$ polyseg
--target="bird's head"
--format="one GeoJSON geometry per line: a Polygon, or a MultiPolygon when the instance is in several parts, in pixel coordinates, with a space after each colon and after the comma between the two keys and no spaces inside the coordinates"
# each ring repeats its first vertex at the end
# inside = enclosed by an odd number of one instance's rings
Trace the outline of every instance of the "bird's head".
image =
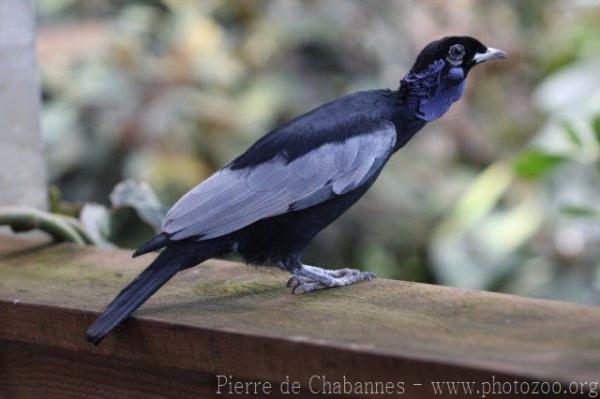
{"type": "Polygon", "coordinates": [[[454,102],[460,98],[464,89],[465,80],[472,67],[488,60],[498,59],[508,57],[506,52],[486,46],[476,39],[466,36],[450,36],[429,43],[420,53],[410,71],[401,81],[400,92],[403,99],[419,118],[429,121],[435,120],[444,114],[454,102]]]}

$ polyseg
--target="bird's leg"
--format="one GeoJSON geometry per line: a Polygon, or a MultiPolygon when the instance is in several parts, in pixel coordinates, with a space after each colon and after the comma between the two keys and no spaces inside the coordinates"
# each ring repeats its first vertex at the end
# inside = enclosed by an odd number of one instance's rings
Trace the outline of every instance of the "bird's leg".
{"type": "Polygon", "coordinates": [[[298,293],[309,292],[327,288],[339,287],[353,284],[362,280],[370,280],[376,276],[370,272],[362,272],[356,269],[345,268],[341,269],[333,270],[302,264],[297,256],[286,260],[280,263],[286,270],[290,271],[293,275],[288,281],[287,286],[292,288],[292,293],[298,293]]]}

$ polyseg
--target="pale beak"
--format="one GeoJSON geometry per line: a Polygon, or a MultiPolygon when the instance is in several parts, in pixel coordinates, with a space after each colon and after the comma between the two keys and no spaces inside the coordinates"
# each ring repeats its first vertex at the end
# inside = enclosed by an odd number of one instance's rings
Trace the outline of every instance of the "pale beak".
{"type": "Polygon", "coordinates": [[[500,59],[506,58],[508,55],[508,53],[502,50],[497,49],[489,47],[488,47],[486,52],[484,53],[476,53],[474,57],[473,56],[473,61],[478,64],[489,60],[500,59]]]}

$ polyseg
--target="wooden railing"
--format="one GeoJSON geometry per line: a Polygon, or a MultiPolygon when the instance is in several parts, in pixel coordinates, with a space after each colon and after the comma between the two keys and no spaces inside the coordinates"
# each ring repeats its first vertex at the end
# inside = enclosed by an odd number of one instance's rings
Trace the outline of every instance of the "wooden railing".
{"type": "Polygon", "coordinates": [[[239,390],[257,397],[306,397],[313,391],[333,389],[347,381],[353,385],[350,395],[361,396],[361,389],[372,395],[386,386],[408,398],[433,397],[433,383],[443,381],[479,382],[485,388],[498,381],[544,381],[577,384],[600,380],[600,310],[596,308],[513,296],[380,279],[350,287],[294,296],[283,286],[288,275],[275,269],[257,268],[224,261],[210,261],[199,267],[180,273],[98,347],[85,342],[84,331],[113,296],[148,263],[151,256],[133,260],[127,251],[44,244],[0,237],[0,398],[26,397],[49,398],[94,397],[150,398],[157,397],[213,397],[239,390]]]}

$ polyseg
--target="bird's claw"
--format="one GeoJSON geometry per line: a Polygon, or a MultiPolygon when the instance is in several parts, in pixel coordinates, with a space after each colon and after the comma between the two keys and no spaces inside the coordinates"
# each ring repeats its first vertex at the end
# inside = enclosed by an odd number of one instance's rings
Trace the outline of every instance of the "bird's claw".
{"type": "Polygon", "coordinates": [[[286,287],[289,288],[293,287],[292,288],[296,286],[302,282],[302,280],[307,281],[311,280],[309,278],[293,275],[287,282],[286,287]]]}
{"type": "Polygon", "coordinates": [[[302,294],[302,293],[315,291],[327,288],[329,288],[322,283],[315,281],[310,280],[305,282],[296,284],[291,290],[292,294],[302,294]]]}
{"type": "Polygon", "coordinates": [[[295,275],[290,278],[285,286],[292,289],[291,292],[297,294],[319,290],[327,288],[339,287],[353,284],[359,281],[367,280],[371,280],[376,277],[374,273],[370,272],[362,272],[356,269],[345,268],[336,270],[320,269],[325,273],[322,279],[318,280],[308,277],[299,275],[295,275]]]}

